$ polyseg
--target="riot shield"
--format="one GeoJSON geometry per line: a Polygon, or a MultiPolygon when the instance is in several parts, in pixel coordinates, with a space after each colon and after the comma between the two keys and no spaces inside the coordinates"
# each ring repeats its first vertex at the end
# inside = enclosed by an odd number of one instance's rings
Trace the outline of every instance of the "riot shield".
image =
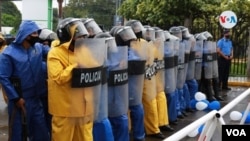
{"type": "MultiPolygon", "coordinates": [[[[156,74],[156,88],[157,94],[164,91],[165,83],[165,74],[164,70],[165,72],[164,55],[164,41],[159,35],[159,39],[158,37],[154,42],[155,52],[154,50],[155,54],[155,61],[157,73],[156,74]]],[[[164,33],[163,36],[165,39],[164,33]]]]}
{"type": "Polygon", "coordinates": [[[184,85],[186,77],[185,74],[185,44],[182,42],[181,41],[179,45],[178,60],[178,64],[177,79],[177,87],[178,89],[182,89],[184,85]]]}
{"type": "Polygon", "coordinates": [[[131,41],[128,53],[128,72],[129,76],[128,80],[129,94],[129,106],[132,106],[141,104],[142,100],[143,86],[145,69],[146,59],[146,54],[147,52],[146,48],[147,42],[143,40],[134,40],[136,41],[131,41]]]}
{"type": "Polygon", "coordinates": [[[120,116],[124,114],[127,114],[128,110],[128,70],[127,72],[128,66],[128,59],[127,61],[128,55],[128,50],[127,46],[118,46],[116,51],[110,52],[108,52],[108,58],[107,62],[108,70],[108,116],[111,117],[115,117],[120,116]]]}
{"type": "Polygon", "coordinates": [[[150,42],[148,42],[146,47],[147,51],[146,67],[145,70],[145,76],[143,88],[143,97],[148,101],[150,101],[155,98],[157,93],[156,92],[156,81],[155,77],[156,71],[154,60],[154,45],[152,41],[150,42]]]}
{"type": "Polygon", "coordinates": [[[107,53],[105,53],[105,60],[102,71],[101,91],[100,97],[99,112],[97,113],[97,117],[95,119],[96,122],[100,122],[104,119],[108,117],[108,85],[107,80],[108,68],[107,59],[108,61],[107,55],[108,57],[108,53],[116,52],[117,51],[117,47],[115,41],[113,37],[108,37],[96,36],[96,38],[105,38],[105,46],[103,47],[106,47],[107,53]]]}
{"type": "Polygon", "coordinates": [[[201,78],[202,65],[203,49],[203,40],[197,40],[195,46],[195,50],[194,48],[195,52],[195,78],[196,80],[200,80],[201,78]]]}
{"type": "Polygon", "coordinates": [[[168,40],[170,41],[165,41],[164,44],[164,60],[165,66],[164,64],[165,68],[165,90],[166,94],[169,93],[171,93],[175,91],[176,87],[175,69],[174,66],[175,68],[174,59],[174,41],[172,40],[168,40]]]}
{"type": "MultiPolygon", "coordinates": [[[[75,41],[75,46],[74,53],[76,57],[76,60],[78,63],[79,68],[73,69],[72,76],[72,87],[77,88],[81,88],[83,89],[83,93],[91,99],[92,99],[94,114],[94,118],[95,120],[98,116],[100,104],[101,88],[102,76],[102,72],[105,58],[106,54],[105,39],[91,39],[87,38],[87,39],[80,38],[75,41]]],[[[83,101],[85,100],[87,99],[83,99],[83,101]]]]}
{"type": "Polygon", "coordinates": [[[219,77],[218,68],[217,53],[216,49],[217,47],[216,42],[212,42],[212,47],[213,61],[213,66],[212,64],[213,68],[213,76],[211,77],[215,78],[218,78],[219,77]]]}
{"type": "Polygon", "coordinates": [[[204,42],[203,51],[203,57],[204,75],[205,79],[211,79],[213,74],[213,56],[212,47],[213,49],[212,42],[210,41],[206,41],[204,42]]]}
{"type": "Polygon", "coordinates": [[[170,40],[173,41],[174,47],[174,63],[175,77],[176,82],[177,84],[177,80],[178,68],[178,56],[179,50],[180,46],[179,48],[180,44],[180,39],[172,35],[171,36],[170,40]]]}
{"type": "Polygon", "coordinates": [[[188,69],[189,65],[188,67],[189,63],[189,60],[191,48],[191,40],[187,39],[183,39],[183,43],[185,44],[185,49],[184,64],[184,74],[185,78],[184,82],[186,80],[188,69]]]}
{"type": "Polygon", "coordinates": [[[190,80],[194,79],[195,71],[195,47],[196,41],[194,37],[195,36],[191,36],[189,39],[191,43],[190,53],[189,57],[188,68],[187,73],[186,80],[190,80]]]}

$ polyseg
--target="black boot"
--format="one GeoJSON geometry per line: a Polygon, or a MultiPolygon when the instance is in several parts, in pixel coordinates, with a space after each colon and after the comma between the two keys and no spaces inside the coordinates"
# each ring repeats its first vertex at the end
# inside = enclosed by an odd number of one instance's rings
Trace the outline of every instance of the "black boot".
{"type": "Polygon", "coordinates": [[[212,83],[215,99],[216,97],[216,100],[220,101],[224,101],[224,100],[219,94],[219,82],[218,78],[214,78],[212,79],[212,83]]]}
{"type": "Polygon", "coordinates": [[[207,98],[208,101],[212,101],[216,100],[213,96],[212,84],[211,80],[212,81],[211,79],[205,79],[204,82],[205,88],[205,92],[204,93],[206,94],[207,98]]]}
{"type": "Polygon", "coordinates": [[[228,86],[228,82],[226,81],[227,82],[222,82],[222,90],[226,90],[227,91],[232,89],[229,87],[228,86]]]}

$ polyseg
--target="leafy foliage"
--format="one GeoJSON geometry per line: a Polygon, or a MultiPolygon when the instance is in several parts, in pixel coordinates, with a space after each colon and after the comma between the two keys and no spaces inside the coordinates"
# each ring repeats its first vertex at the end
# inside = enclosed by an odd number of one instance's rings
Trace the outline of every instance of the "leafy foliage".
{"type": "Polygon", "coordinates": [[[67,6],[63,8],[63,17],[67,17],[84,18],[94,18],[95,20],[98,24],[103,25],[107,28],[110,28],[113,24],[113,18],[115,14],[115,1],[113,0],[70,0],[68,5],[67,6]]]}
{"type": "Polygon", "coordinates": [[[21,14],[20,12],[14,3],[9,1],[2,1],[0,7],[1,5],[1,22],[2,26],[11,26],[15,28],[12,30],[12,34],[14,34],[17,30],[21,22],[21,14]]]}

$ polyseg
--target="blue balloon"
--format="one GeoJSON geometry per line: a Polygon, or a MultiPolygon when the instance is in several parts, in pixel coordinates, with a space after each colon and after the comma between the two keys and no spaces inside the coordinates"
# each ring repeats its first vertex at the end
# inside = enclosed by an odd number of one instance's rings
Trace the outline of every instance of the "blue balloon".
{"type": "Polygon", "coordinates": [[[196,109],[196,103],[199,102],[195,99],[191,99],[193,100],[190,100],[190,105],[192,109],[196,109]]]}
{"type": "Polygon", "coordinates": [[[204,124],[200,126],[198,130],[198,132],[200,135],[204,127],[204,124]]]}
{"type": "Polygon", "coordinates": [[[211,103],[207,100],[202,100],[202,102],[205,102],[207,104],[211,103]]]}
{"type": "Polygon", "coordinates": [[[221,107],[220,102],[215,100],[215,101],[210,102],[208,106],[209,109],[214,110],[219,110],[221,107]]]}
{"type": "MultiPolygon", "coordinates": [[[[247,117],[245,121],[245,123],[250,123],[250,112],[249,110],[247,117]]],[[[242,112],[242,116],[243,116],[245,112],[242,112]]]]}
{"type": "Polygon", "coordinates": [[[208,105],[206,109],[205,109],[202,111],[209,112],[210,111],[209,107],[209,103],[211,103],[207,100],[202,100],[202,102],[206,103],[208,105]]]}

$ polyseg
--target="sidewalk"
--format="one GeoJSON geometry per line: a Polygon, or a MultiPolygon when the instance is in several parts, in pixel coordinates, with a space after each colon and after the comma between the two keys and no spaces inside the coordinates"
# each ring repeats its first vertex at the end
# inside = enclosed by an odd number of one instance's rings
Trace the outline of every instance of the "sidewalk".
{"type": "Polygon", "coordinates": [[[230,86],[239,86],[246,87],[250,87],[250,78],[246,77],[229,77],[228,84],[230,86]]]}

